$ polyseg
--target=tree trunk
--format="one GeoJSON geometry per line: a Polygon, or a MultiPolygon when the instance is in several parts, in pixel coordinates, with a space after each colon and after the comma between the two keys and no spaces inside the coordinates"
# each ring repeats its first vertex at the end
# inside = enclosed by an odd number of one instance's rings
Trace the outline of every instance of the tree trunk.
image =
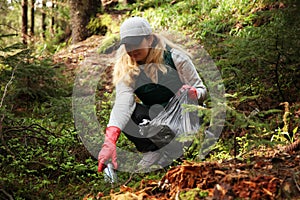
{"type": "Polygon", "coordinates": [[[55,9],[54,11],[55,7],[55,1],[52,1],[51,13],[51,17],[50,30],[51,36],[54,37],[54,29],[55,19],[54,14],[55,16],[55,9]]]}
{"type": "Polygon", "coordinates": [[[45,39],[46,25],[46,14],[45,10],[46,8],[46,4],[45,0],[42,0],[42,17],[41,21],[42,31],[42,38],[45,39]]]}
{"type": "Polygon", "coordinates": [[[97,11],[101,6],[100,1],[98,0],[70,0],[71,17],[72,37],[72,43],[74,44],[81,41],[85,40],[86,38],[90,36],[88,31],[86,27],[89,22],[91,17],[96,16],[94,15],[98,12],[97,11]]]}
{"type": "Polygon", "coordinates": [[[27,39],[28,33],[27,35],[28,23],[28,0],[22,0],[22,40],[23,44],[27,44],[27,39]]]}
{"type": "Polygon", "coordinates": [[[35,0],[31,0],[31,6],[30,4],[31,9],[30,7],[31,11],[31,19],[30,17],[31,21],[30,34],[31,37],[34,36],[34,25],[35,27],[34,21],[35,23],[34,17],[35,15],[34,10],[34,6],[35,0]]]}

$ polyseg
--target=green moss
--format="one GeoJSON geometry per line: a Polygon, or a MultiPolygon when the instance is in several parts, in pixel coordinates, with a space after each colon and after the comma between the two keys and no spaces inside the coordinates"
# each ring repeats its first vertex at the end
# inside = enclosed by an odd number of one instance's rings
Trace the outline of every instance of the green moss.
{"type": "Polygon", "coordinates": [[[187,191],[183,192],[180,193],[180,199],[190,200],[194,200],[194,199],[206,197],[208,196],[208,192],[206,191],[201,190],[198,188],[193,188],[195,189],[191,189],[187,191]]]}

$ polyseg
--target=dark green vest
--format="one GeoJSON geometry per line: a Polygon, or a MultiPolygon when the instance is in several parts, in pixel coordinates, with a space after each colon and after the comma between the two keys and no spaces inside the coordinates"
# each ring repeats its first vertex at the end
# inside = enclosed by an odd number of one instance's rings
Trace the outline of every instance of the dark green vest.
{"type": "Polygon", "coordinates": [[[164,62],[167,69],[167,73],[163,74],[160,70],[158,73],[158,83],[153,83],[146,75],[143,70],[139,74],[136,79],[136,88],[134,92],[137,96],[145,105],[150,107],[155,104],[159,104],[165,106],[168,102],[181,87],[183,84],[180,79],[176,69],[176,67],[171,56],[170,47],[167,46],[167,48],[164,53],[164,62]]]}

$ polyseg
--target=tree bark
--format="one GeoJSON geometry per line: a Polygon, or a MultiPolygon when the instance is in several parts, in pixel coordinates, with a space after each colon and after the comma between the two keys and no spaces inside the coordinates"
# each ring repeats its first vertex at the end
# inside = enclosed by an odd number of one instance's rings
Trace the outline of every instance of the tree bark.
{"type": "Polygon", "coordinates": [[[41,21],[42,31],[42,38],[45,39],[46,25],[46,11],[45,13],[46,4],[45,0],[42,0],[42,17],[41,21]]]}
{"type": "Polygon", "coordinates": [[[31,14],[31,19],[30,17],[31,21],[30,34],[31,37],[34,36],[34,30],[35,22],[34,24],[35,20],[34,18],[35,14],[34,7],[35,0],[31,0],[31,6],[30,4],[31,14]]]}
{"type": "Polygon", "coordinates": [[[55,17],[55,1],[52,1],[51,14],[51,18],[50,31],[52,38],[54,35],[54,31],[55,19],[54,15],[55,17]]]}
{"type": "Polygon", "coordinates": [[[98,9],[101,7],[100,0],[70,0],[71,17],[72,37],[72,43],[74,44],[81,41],[85,40],[86,38],[90,36],[90,34],[87,29],[86,27],[88,24],[90,20],[90,18],[96,15],[98,9]]]}
{"type": "Polygon", "coordinates": [[[28,0],[22,0],[22,40],[23,44],[27,44],[27,40],[28,34],[27,30],[28,28],[28,0]]]}

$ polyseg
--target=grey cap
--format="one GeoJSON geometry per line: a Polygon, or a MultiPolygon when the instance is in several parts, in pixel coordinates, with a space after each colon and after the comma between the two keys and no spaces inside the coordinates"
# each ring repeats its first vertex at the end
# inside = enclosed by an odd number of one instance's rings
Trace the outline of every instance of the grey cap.
{"type": "Polygon", "coordinates": [[[131,44],[136,45],[140,43],[144,37],[149,35],[153,32],[152,31],[151,27],[147,20],[141,17],[133,17],[126,19],[122,24],[120,28],[120,34],[121,44],[131,44]]]}

